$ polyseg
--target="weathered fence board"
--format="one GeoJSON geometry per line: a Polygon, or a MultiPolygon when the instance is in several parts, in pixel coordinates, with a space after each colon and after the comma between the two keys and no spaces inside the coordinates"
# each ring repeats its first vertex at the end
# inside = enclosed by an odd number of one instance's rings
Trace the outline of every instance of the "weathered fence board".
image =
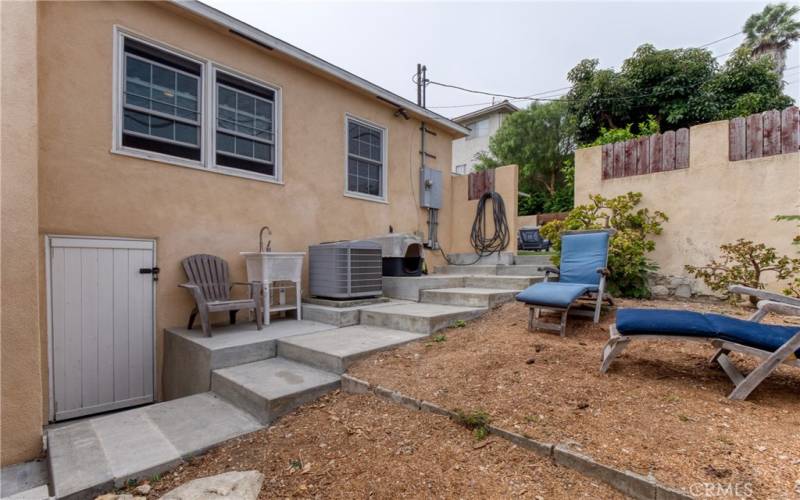
{"type": "Polygon", "coordinates": [[[623,176],[631,176],[636,174],[636,165],[637,157],[636,159],[637,148],[636,146],[637,142],[634,138],[624,142],[624,153],[623,176]]]}
{"type": "Polygon", "coordinates": [[[494,169],[489,169],[481,172],[470,173],[468,177],[468,199],[473,200],[480,199],[483,194],[494,190],[494,169]]]}
{"type": "Polygon", "coordinates": [[[650,137],[650,172],[659,172],[663,170],[663,137],[659,133],[650,137]]]}
{"type": "Polygon", "coordinates": [[[762,156],[770,156],[781,153],[781,123],[780,112],[777,110],[771,110],[763,113],[763,137],[762,156]]]}
{"type": "Polygon", "coordinates": [[[689,136],[689,130],[686,128],[681,128],[676,131],[676,151],[675,168],[678,169],[689,168],[689,155],[690,151],[689,136]]]}
{"type": "Polygon", "coordinates": [[[662,168],[664,171],[675,170],[675,148],[676,144],[675,139],[675,131],[668,131],[663,134],[663,164],[662,168]]]}
{"type": "Polygon", "coordinates": [[[613,169],[612,173],[613,177],[620,177],[624,176],[624,172],[623,168],[624,162],[624,143],[619,142],[614,144],[614,160],[613,169]]]}
{"type": "MultiPolygon", "coordinates": [[[[690,131],[687,127],[677,130],[602,146],[602,179],[608,179],[689,168],[691,146],[690,131]]],[[[765,157],[780,154],[797,153],[800,149],[800,108],[793,106],[780,111],[772,110],[729,120],[728,130],[729,150],[729,161],[735,161],[765,157]]]]}
{"type": "Polygon", "coordinates": [[[649,137],[642,137],[637,140],[637,151],[636,174],[646,174],[650,172],[649,137]]]}
{"type": "Polygon", "coordinates": [[[746,122],[744,117],[740,117],[729,120],[729,160],[732,161],[744,160],[746,157],[746,122]]]}
{"type": "Polygon", "coordinates": [[[613,177],[613,144],[604,144],[601,149],[602,155],[602,179],[608,179],[613,177]]]}
{"type": "Polygon", "coordinates": [[[747,117],[746,120],[746,159],[760,158],[762,156],[763,146],[763,120],[761,114],[755,114],[747,117]]]}
{"type": "Polygon", "coordinates": [[[786,154],[796,152],[800,149],[800,109],[797,107],[790,107],[783,110],[781,114],[781,153],[786,154]]]}

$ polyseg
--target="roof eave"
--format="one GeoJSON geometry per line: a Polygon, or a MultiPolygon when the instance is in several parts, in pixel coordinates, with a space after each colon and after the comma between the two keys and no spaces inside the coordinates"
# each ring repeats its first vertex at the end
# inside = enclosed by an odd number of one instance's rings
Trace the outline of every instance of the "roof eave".
{"type": "Polygon", "coordinates": [[[459,136],[469,135],[469,129],[449,119],[416,104],[406,99],[324,60],[262,31],[250,25],[196,0],[170,0],[175,4],[191,12],[212,22],[227,28],[236,34],[250,39],[267,48],[297,60],[322,72],[356,87],[373,95],[388,106],[393,106],[399,109],[403,109],[423,121],[433,121],[439,126],[453,132],[459,136]]]}

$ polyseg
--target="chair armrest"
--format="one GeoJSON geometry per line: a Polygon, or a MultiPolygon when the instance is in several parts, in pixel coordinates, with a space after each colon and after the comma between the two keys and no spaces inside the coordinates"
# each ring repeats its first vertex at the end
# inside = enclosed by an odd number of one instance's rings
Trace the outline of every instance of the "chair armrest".
{"type": "Polygon", "coordinates": [[[545,273],[549,273],[556,274],[556,275],[560,274],[560,270],[557,267],[553,266],[539,266],[537,271],[545,271],[545,273]]]}
{"type": "Polygon", "coordinates": [[[545,271],[544,282],[548,282],[549,280],[550,275],[553,274],[557,276],[560,276],[560,271],[557,267],[553,266],[542,266],[538,267],[539,272],[540,271],[545,271]]]}
{"type": "Polygon", "coordinates": [[[205,299],[202,292],[201,288],[197,285],[193,283],[185,283],[177,285],[190,291],[194,299],[198,305],[205,303],[205,299]]]}
{"type": "Polygon", "coordinates": [[[608,268],[597,268],[596,271],[599,274],[606,277],[610,276],[610,272],[608,268]]]}
{"type": "Polygon", "coordinates": [[[774,302],[787,304],[796,306],[800,306],[800,299],[776,293],[740,285],[731,285],[728,289],[730,293],[737,294],[748,295],[756,297],[759,299],[774,302]]]}
{"type": "Polygon", "coordinates": [[[255,281],[251,282],[231,282],[231,289],[234,285],[247,286],[250,288],[250,298],[252,299],[258,297],[258,293],[262,286],[262,282],[255,281]]]}

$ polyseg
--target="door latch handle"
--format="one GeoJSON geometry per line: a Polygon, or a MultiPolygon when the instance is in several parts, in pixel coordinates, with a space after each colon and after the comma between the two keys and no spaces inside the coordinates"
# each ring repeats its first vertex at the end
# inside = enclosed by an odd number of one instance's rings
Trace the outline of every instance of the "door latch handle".
{"type": "Polygon", "coordinates": [[[155,267],[151,268],[140,268],[139,271],[140,274],[152,274],[153,276],[153,281],[158,281],[158,276],[160,272],[160,268],[158,267],[155,267]]]}

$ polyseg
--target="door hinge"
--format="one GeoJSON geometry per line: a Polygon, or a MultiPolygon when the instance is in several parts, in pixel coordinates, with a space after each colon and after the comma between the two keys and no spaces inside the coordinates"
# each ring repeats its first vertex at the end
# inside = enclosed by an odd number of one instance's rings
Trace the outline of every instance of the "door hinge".
{"type": "Polygon", "coordinates": [[[160,268],[158,267],[154,267],[150,268],[140,268],[139,271],[140,274],[152,274],[153,276],[153,281],[158,281],[158,276],[160,272],[160,268]]]}

